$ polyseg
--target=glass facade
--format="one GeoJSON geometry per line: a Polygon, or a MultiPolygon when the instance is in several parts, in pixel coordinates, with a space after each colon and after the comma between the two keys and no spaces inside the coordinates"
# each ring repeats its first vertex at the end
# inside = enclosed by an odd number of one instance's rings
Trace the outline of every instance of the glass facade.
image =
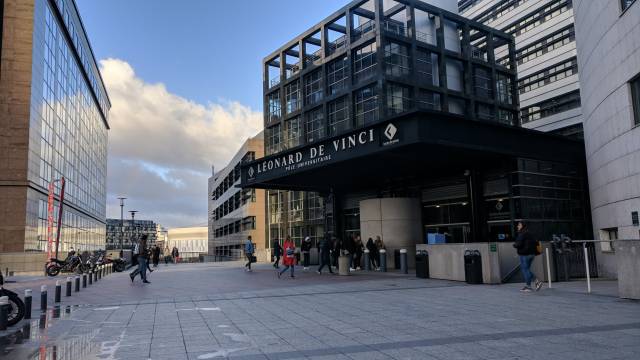
{"type": "MultiPolygon", "coordinates": [[[[107,116],[110,104],[94,59],[74,5],[70,0],[57,0],[53,9],[48,1],[34,1],[33,74],[31,101],[29,179],[36,185],[28,189],[27,232],[25,238],[25,251],[47,251],[47,190],[50,182],[55,181],[56,194],[61,193],[60,178],[65,177],[65,203],[59,250],[64,251],[70,248],[90,251],[105,248],[106,180],[107,154],[107,116]]],[[[54,220],[58,218],[58,201],[56,201],[54,220]]]]}

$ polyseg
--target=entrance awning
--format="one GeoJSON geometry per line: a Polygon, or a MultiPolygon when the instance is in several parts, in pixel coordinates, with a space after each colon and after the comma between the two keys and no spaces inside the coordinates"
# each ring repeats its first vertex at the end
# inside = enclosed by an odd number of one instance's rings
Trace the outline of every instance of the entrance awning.
{"type": "Polygon", "coordinates": [[[388,183],[403,177],[419,177],[441,175],[453,170],[468,167],[479,167],[507,159],[524,158],[579,164],[585,164],[584,146],[581,142],[542,132],[487,122],[470,121],[460,117],[422,111],[417,111],[341,135],[265,157],[242,165],[240,187],[289,190],[326,191],[330,189],[355,189],[388,183]]]}

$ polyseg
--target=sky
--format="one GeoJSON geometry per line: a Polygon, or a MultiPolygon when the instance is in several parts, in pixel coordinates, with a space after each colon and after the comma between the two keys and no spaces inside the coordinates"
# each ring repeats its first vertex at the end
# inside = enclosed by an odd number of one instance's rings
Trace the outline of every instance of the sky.
{"type": "Polygon", "coordinates": [[[168,228],[199,225],[204,227],[207,222],[207,178],[211,176],[213,165],[217,169],[224,167],[246,139],[262,130],[262,59],[267,55],[348,3],[348,0],[134,0],[76,0],[87,33],[111,101],[107,187],[107,217],[120,218],[119,196],[127,197],[124,211],[137,210],[136,218],[153,220],[168,228]]]}

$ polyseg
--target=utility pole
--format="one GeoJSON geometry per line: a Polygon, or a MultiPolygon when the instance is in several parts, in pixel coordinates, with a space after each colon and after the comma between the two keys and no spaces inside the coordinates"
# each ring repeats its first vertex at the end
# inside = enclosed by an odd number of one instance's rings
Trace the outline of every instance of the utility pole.
{"type": "MultiPolygon", "coordinates": [[[[132,224],[132,236],[133,238],[133,233],[136,228],[135,225],[135,214],[140,211],[138,211],[132,210],[128,212],[131,214],[132,224]]],[[[133,242],[132,240],[131,242],[133,242]]]]}
{"type": "Polygon", "coordinates": [[[123,212],[124,204],[125,197],[117,197],[120,201],[121,213],[121,225],[120,244],[120,257],[122,260],[123,256],[123,250],[124,226],[123,212]]]}

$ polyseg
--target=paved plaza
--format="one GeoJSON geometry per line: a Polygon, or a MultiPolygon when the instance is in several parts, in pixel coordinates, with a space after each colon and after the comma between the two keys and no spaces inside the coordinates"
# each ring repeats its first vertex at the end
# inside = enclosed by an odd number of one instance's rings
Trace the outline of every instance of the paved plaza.
{"type": "MultiPolygon", "coordinates": [[[[519,293],[517,284],[492,286],[426,279],[392,273],[359,273],[345,277],[296,271],[296,278],[277,279],[272,268],[262,264],[252,273],[245,273],[238,263],[222,264],[184,264],[166,267],[162,265],[149,278],[152,284],[131,283],[126,273],[111,275],[63,300],[59,308],[52,305],[44,318],[34,309],[34,320],[25,321],[2,335],[0,359],[212,359],[221,358],[244,359],[543,359],[640,359],[640,303],[609,296],[607,291],[586,296],[575,283],[528,294],[519,293]]],[[[37,283],[36,279],[9,284],[8,288],[19,289],[37,283]]],[[[34,286],[34,300],[40,297],[34,286]]]]}

